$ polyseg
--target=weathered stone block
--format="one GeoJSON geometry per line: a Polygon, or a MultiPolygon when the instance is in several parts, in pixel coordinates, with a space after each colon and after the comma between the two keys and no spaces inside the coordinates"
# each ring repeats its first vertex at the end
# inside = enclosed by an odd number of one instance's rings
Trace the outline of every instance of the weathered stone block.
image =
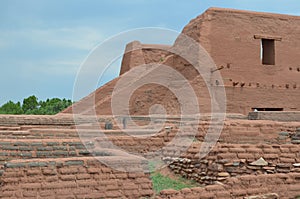
{"type": "Polygon", "coordinates": [[[84,161],[80,160],[69,160],[71,161],[67,161],[63,164],[68,166],[77,165],[84,165],[84,161]]]}
{"type": "Polygon", "coordinates": [[[11,163],[9,162],[4,165],[6,168],[19,168],[24,167],[27,165],[24,163],[11,163]]]}
{"type": "Polygon", "coordinates": [[[28,165],[30,167],[44,167],[48,166],[48,163],[46,162],[29,162],[28,165]]]}

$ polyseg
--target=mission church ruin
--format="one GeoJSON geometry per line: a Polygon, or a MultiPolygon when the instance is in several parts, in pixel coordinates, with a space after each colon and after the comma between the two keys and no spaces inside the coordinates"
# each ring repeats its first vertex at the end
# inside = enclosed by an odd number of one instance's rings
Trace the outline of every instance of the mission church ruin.
{"type": "MultiPolygon", "coordinates": [[[[210,8],[185,26],[182,33],[190,37],[202,45],[214,61],[223,79],[224,84],[220,85],[218,80],[212,79],[210,83],[213,87],[225,87],[227,102],[227,112],[246,114],[252,110],[265,111],[300,111],[300,77],[300,42],[299,38],[300,30],[300,17],[294,16],[216,8],[210,8]]],[[[140,44],[137,40],[127,45],[121,67],[120,76],[103,86],[87,97],[75,104],[82,114],[91,114],[95,108],[98,115],[104,115],[111,114],[111,98],[102,99],[111,91],[119,78],[132,68],[143,64],[156,63],[166,64],[178,70],[192,84],[199,99],[200,111],[205,112],[210,112],[210,101],[200,76],[186,60],[167,51],[173,46],[140,44]],[[86,107],[84,102],[90,98],[95,98],[95,107],[86,107]]],[[[175,114],[179,113],[176,101],[170,92],[158,85],[149,85],[138,89],[132,97],[130,107],[131,114],[147,114],[147,109],[154,103],[159,103],[165,106],[169,114],[175,114]],[[152,95],[147,97],[143,95],[152,89],[152,95]]],[[[73,109],[69,108],[64,113],[71,113],[73,109]]]]}
{"type": "MultiPolygon", "coordinates": [[[[203,116],[200,121],[192,116],[184,118],[179,117],[180,106],[175,95],[164,86],[153,84],[143,85],[132,94],[129,101],[129,110],[132,121],[139,124],[139,128],[131,122],[127,123],[126,129],[117,126],[112,113],[112,94],[119,80],[135,68],[145,64],[157,63],[167,65],[180,72],[194,89],[202,113],[210,113],[211,100],[206,84],[190,62],[171,51],[175,47],[184,47],[178,38],[172,46],[148,44],[133,41],[126,46],[119,77],[107,83],[89,95],[57,115],[0,115],[0,198],[146,198],[165,199],[169,198],[206,199],[220,198],[225,199],[300,198],[300,93],[300,16],[294,16],[214,8],[210,8],[187,25],[182,32],[201,44],[215,62],[217,69],[209,71],[209,86],[218,89],[225,89],[227,98],[226,117],[216,143],[205,157],[199,158],[201,147],[212,140],[206,137],[209,127],[218,128],[209,117],[203,116]],[[176,174],[183,178],[192,180],[197,183],[194,187],[177,190],[169,189],[156,192],[149,168],[150,163],[157,163],[147,161],[158,152],[164,156],[160,159],[169,165],[158,171],[161,175],[166,169],[172,176],[176,174]],[[149,116],[149,110],[153,104],[161,104],[169,115],[164,120],[159,116],[149,116]],[[283,114],[279,117],[263,120],[258,117],[250,121],[245,115],[249,113],[283,114]],[[186,149],[181,150],[183,139],[191,141],[186,149]],[[112,121],[111,129],[104,129],[107,120],[112,121]],[[183,134],[179,128],[183,126],[187,129],[183,134]],[[216,72],[220,72],[222,79],[215,76],[216,72]],[[172,142],[179,137],[179,143],[172,142]],[[118,165],[117,169],[110,165],[118,165]],[[194,129],[195,135],[190,134],[194,129]],[[161,125],[157,132],[157,126],[161,125]]],[[[180,88],[181,82],[175,78],[170,83],[180,88]]]]}

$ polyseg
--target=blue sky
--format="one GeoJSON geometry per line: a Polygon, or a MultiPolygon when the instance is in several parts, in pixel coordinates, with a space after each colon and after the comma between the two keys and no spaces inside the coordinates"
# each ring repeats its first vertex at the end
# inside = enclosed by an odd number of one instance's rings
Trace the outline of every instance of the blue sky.
{"type": "MultiPolygon", "coordinates": [[[[1,69],[0,76],[0,105],[9,100],[20,101],[24,98],[34,94],[41,100],[54,97],[71,99],[76,74],[81,64],[95,46],[108,38],[121,32],[136,28],[151,27],[158,27],[171,29],[180,32],[189,21],[210,7],[220,7],[300,15],[300,5],[298,0],[197,0],[179,0],[175,1],[167,0],[39,0],[0,0],[0,65],[1,69]]],[[[118,75],[120,67],[116,62],[113,70],[105,76],[105,81],[112,79],[118,75]]]]}

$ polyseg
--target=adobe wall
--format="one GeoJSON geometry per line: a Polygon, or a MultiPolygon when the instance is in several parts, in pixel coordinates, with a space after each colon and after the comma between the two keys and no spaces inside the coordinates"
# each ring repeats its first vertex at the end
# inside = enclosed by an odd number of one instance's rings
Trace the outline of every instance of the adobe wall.
{"type": "Polygon", "coordinates": [[[300,112],[283,112],[277,111],[279,112],[274,111],[272,112],[268,111],[260,112],[262,111],[258,111],[256,112],[249,112],[248,117],[248,119],[253,120],[265,120],[282,121],[300,121],[300,112]]]}
{"type": "Polygon", "coordinates": [[[258,82],[262,85],[281,85],[283,88],[288,82],[291,86],[295,83],[299,84],[297,67],[299,67],[300,58],[298,53],[300,49],[300,42],[297,37],[300,31],[300,17],[294,16],[244,11],[230,9],[214,8],[209,8],[206,12],[194,19],[184,28],[182,32],[187,35],[200,42],[208,52],[215,62],[217,66],[224,66],[224,69],[220,70],[225,80],[231,79],[238,82],[258,82]],[[264,38],[280,38],[282,41],[275,41],[276,45],[276,62],[274,66],[261,64],[260,55],[260,39],[256,39],[254,35],[260,35],[264,38]]]}
{"type": "MultiPolygon", "coordinates": [[[[145,161],[130,157],[124,155],[118,151],[101,149],[103,150],[98,150],[95,148],[94,141],[90,139],[85,143],[79,139],[77,129],[73,129],[75,124],[71,116],[58,117],[50,116],[11,116],[5,115],[0,117],[0,198],[112,198],[132,198],[149,197],[153,195],[152,186],[149,173],[145,172],[148,166],[145,161]],[[113,169],[104,164],[117,165],[119,169],[127,169],[127,172],[113,169]]],[[[89,122],[95,122],[88,117],[82,117],[79,121],[80,125],[77,127],[86,133],[85,138],[95,137],[99,132],[99,126],[89,122]]],[[[121,130],[106,130],[107,136],[116,136],[120,135],[121,130]]],[[[97,120],[104,124],[105,119],[99,117],[97,120]]]]}
{"type": "MultiPolygon", "coordinates": [[[[300,72],[295,71],[293,72],[297,73],[295,77],[286,74],[289,78],[284,83],[274,82],[277,78],[282,79],[278,74],[271,74],[267,83],[265,80],[268,78],[262,77],[258,80],[254,80],[260,75],[256,75],[255,78],[250,77],[246,77],[242,80],[233,78],[232,75],[241,78],[243,74],[237,74],[243,69],[235,69],[232,63],[229,68],[226,67],[220,71],[223,79],[224,85],[217,84],[213,73],[212,76],[211,84],[215,90],[222,89],[224,86],[226,93],[226,111],[229,113],[241,113],[246,115],[255,108],[283,108],[284,111],[299,111],[299,95],[300,83],[297,77],[300,75],[300,72]]],[[[149,113],[149,108],[155,104],[162,104],[167,111],[168,114],[180,114],[179,104],[173,93],[163,86],[149,84],[136,90],[131,97],[130,103],[130,107],[131,114],[138,114],[145,115],[149,113]]],[[[208,92],[207,87],[203,80],[193,66],[178,56],[170,55],[160,64],[164,64],[172,67],[181,73],[189,82],[189,83],[193,88],[198,99],[199,108],[202,114],[212,111],[210,109],[211,98],[208,92]]],[[[173,80],[172,86],[176,85],[180,85],[180,81],[173,80]]],[[[156,54],[151,61],[154,63],[161,63],[154,58],[158,55],[156,54]]],[[[243,68],[247,71],[250,65],[248,65],[243,68]]],[[[155,49],[149,49],[148,52],[155,51],[155,49]]],[[[101,105],[101,110],[105,109],[105,107],[101,105]]],[[[281,68],[279,73],[283,73],[281,68]]],[[[139,59],[137,56],[135,59],[139,59]]],[[[261,73],[260,71],[256,73],[261,73]]]]}
{"type": "Polygon", "coordinates": [[[142,44],[138,41],[132,41],[126,45],[125,51],[123,56],[122,61],[120,72],[120,76],[134,67],[138,66],[155,62],[155,63],[162,62],[169,53],[163,49],[167,49],[171,46],[163,45],[148,45],[142,44]]]}
{"type": "MultiPolygon", "coordinates": [[[[40,125],[31,124],[35,120],[31,117],[22,116],[18,126],[1,126],[0,158],[2,161],[0,165],[0,180],[2,184],[0,191],[0,198],[35,198],[39,197],[48,198],[126,198],[155,197],[148,171],[144,172],[147,167],[145,159],[132,159],[120,151],[102,148],[97,144],[103,144],[103,137],[97,137],[98,130],[94,130],[99,126],[86,120],[78,127],[89,141],[85,146],[79,138],[76,130],[73,125],[65,126],[60,126],[51,125],[51,119],[45,117],[40,125]],[[123,172],[114,170],[94,159],[91,155],[95,155],[99,159],[129,169],[130,172],[123,172]],[[143,172],[139,172],[142,166],[143,172]],[[93,150],[88,151],[85,147],[93,150]]],[[[300,126],[299,122],[252,121],[237,119],[227,119],[219,141],[213,150],[202,162],[198,162],[197,156],[201,141],[203,140],[209,124],[209,116],[198,124],[191,117],[183,118],[182,122],[178,116],[170,116],[167,120],[165,127],[157,134],[151,137],[138,138],[133,136],[129,136],[117,129],[102,131],[106,135],[105,144],[109,138],[114,144],[134,153],[138,152],[151,157],[160,149],[171,141],[177,132],[177,127],[181,122],[192,130],[199,131],[195,140],[187,151],[178,151],[176,145],[169,147],[162,151],[164,157],[172,157],[181,153],[182,158],[172,162],[174,172],[178,171],[182,175],[196,180],[204,184],[212,184],[217,180],[225,185],[217,185],[187,189],[180,191],[164,191],[156,197],[189,198],[203,196],[230,198],[240,198],[274,192],[275,182],[283,188],[282,193],[277,193],[282,199],[285,195],[292,197],[300,193],[299,187],[299,147],[300,137],[295,137],[295,133],[300,126]],[[260,167],[249,164],[262,156],[268,163],[267,167],[260,167]],[[292,144],[292,137],[299,141],[292,144]],[[268,183],[268,178],[274,182],[268,183]]],[[[127,130],[135,135],[141,135],[154,134],[156,130],[135,130],[130,123],[127,130]]],[[[134,118],[139,124],[147,124],[151,118],[138,116],[134,118]]],[[[160,122],[164,118],[157,117],[155,122],[160,122]]],[[[15,121],[19,117],[10,117],[15,121]]],[[[105,118],[98,118],[103,123],[105,118]]],[[[55,124],[61,120],[53,120],[55,124]]],[[[188,132],[185,136],[190,136],[188,132]]]]}
{"type": "Polygon", "coordinates": [[[95,148],[93,142],[90,142],[83,144],[80,139],[44,139],[43,140],[41,136],[40,139],[33,139],[35,140],[27,139],[0,139],[0,165],[5,165],[3,164],[12,160],[22,159],[45,158],[55,158],[72,157],[89,156],[93,155],[86,149],[92,150],[95,148]]]}
{"type": "MultiPolygon", "coordinates": [[[[247,114],[254,108],[281,108],[285,111],[300,111],[300,105],[299,101],[300,95],[300,58],[299,54],[300,48],[299,34],[300,30],[300,17],[294,16],[216,8],[210,8],[185,26],[182,32],[201,44],[213,59],[222,76],[225,85],[221,85],[216,73],[212,71],[210,84],[216,87],[225,87],[227,102],[227,113],[238,113],[247,114]],[[262,64],[261,55],[261,39],[275,40],[275,65],[262,64]]],[[[79,114],[90,115],[95,114],[100,115],[111,115],[111,95],[118,80],[132,68],[141,65],[152,63],[158,63],[170,66],[177,70],[189,81],[197,95],[201,113],[210,112],[211,99],[201,77],[192,65],[182,58],[169,52],[172,47],[180,47],[180,42],[178,38],[173,46],[153,45],[142,44],[138,41],[133,41],[126,46],[119,77],[99,88],[88,96],[73,105],[79,114]]],[[[161,86],[148,85],[136,91],[130,100],[130,113],[135,115],[148,114],[150,107],[154,104],[162,104],[166,109],[168,114],[180,114],[180,105],[172,92],[161,86]]],[[[183,85],[180,81],[173,79],[169,81],[176,86],[183,85]]],[[[61,113],[72,113],[73,107],[69,107],[61,113]]]]}
{"type": "Polygon", "coordinates": [[[172,171],[185,177],[196,181],[202,184],[213,184],[217,181],[225,183],[228,178],[238,176],[249,175],[283,173],[300,173],[300,158],[299,154],[300,150],[300,145],[285,144],[281,145],[271,145],[263,144],[259,145],[239,144],[222,144],[218,143],[207,156],[199,160],[199,153],[201,144],[195,144],[186,151],[186,153],[181,156],[183,158],[170,158],[168,157],[164,158],[165,161],[170,162],[169,166],[172,171]],[[261,166],[251,164],[262,157],[267,163],[261,166]]]}
{"type": "MultiPolygon", "coordinates": [[[[300,49],[300,42],[298,38],[300,30],[300,17],[284,15],[261,13],[215,8],[211,8],[201,15],[194,19],[181,31],[199,42],[208,52],[216,64],[217,68],[224,68],[220,70],[226,88],[227,102],[229,103],[227,112],[232,112],[247,113],[253,108],[284,108],[285,111],[294,110],[300,110],[299,97],[300,81],[299,77],[300,73],[299,65],[300,61],[299,53],[300,49]],[[271,38],[276,39],[275,44],[275,65],[263,65],[260,58],[261,42],[259,38],[271,38]],[[241,88],[242,85],[247,88],[241,88]]],[[[211,83],[215,84],[214,77],[211,83]]]]}
{"type": "MultiPolygon", "coordinates": [[[[259,87],[253,86],[249,87],[247,86],[242,88],[239,86],[236,87],[228,86],[225,87],[227,100],[227,112],[232,112],[241,113],[246,115],[254,109],[252,108],[283,108],[284,111],[299,111],[300,103],[298,99],[300,98],[300,90],[299,92],[300,84],[298,89],[288,88],[288,89],[284,87],[280,88],[274,88],[270,85],[264,85],[259,87]]],[[[283,112],[281,118],[284,118],[287,113],[283,112]]],[[[295,119],[291,118],[293,119],[289,121],[295,121],[295,119]]]]}
{"type": "Polygon", "coordinates": [[[233,199],[231,198],[240,199],[260,199],[264,198],[273,199],[286,199],[295,198],[299,195],[300,191],[300,174],[279,174],[269,175],[263,174],[254,176],[252,175],[247,175],[239,177],[235,177],[228,180],[228,184],[224,185],[212,185],[204,187],[187,188],[180,191],[170,190],[165,190],[161,191],[159,196],[156,197],[156,199],[170,198],[179,199],[185,198],[194,199],[198,199],[201,195],[201,199],[209,199],[216,198],[233,199]]]}
{"type": "MultiPolygon", "coordinates": [[[[74,139],[78,138],[78,134],[76,130],[53,129],[52,130],[46,129],[45,129],[32,129],[28,130],[22,130],[16,131],[8,130],[10,131],[5,130],[0,131],[0,138],[3,139],[52,139],[67,138],[74,139]]],[[[40,127],[41,126],[37,127],[40,128],[40,127]]]]}
{"type": "MultiPolygon", "coordinates": [[[[290,123],[292,122],[255,121],[241,120],[226,120],[221,134],[219,138],[218,142],[223,143],[244,143],[253,144],[262,143],[279,144],[290,143],[292,142],[291,137],[295,134],[296,130],[300,126],[298,122],[290,123]]],[[[152,130],[139,130],[131,129],[131,135],[148,135],[155,134],[150,137],[141,138],[130,136],[118,129],[112,130],[100,130],[107,138],[100,137],[100,131],[92,128],[97,128],[97,126],[81,126],[81,136],[91,141],[91,143],[97,143],[102,141],[108,139],[117,145],[129,151],[142,152],[155,151],[170,142],[176,134],[178,129],[176,126],[178,125],[176,120],[170,120],[164,125],[173,128],[169,133],[165,128],[159,131],[154,129],[152,130]],[[96,140],[90,140],[96,138],[96,140]]],[[[79,141],[78,129],[66,129],[54,128],[52,129],[39,127],[27,130],[20,130],[21,127],[16,130],[1,130],[0,137],[2,140],[13,143],[13,139],[17,139],[21,142],[39,142],[39,139],[53,139],[55,143],[60,139],[62,140],[57,143],[64,145],[66,141],[74,142],[79,141]]],[[[209,126],[209,121],[202,121],[198,124],[192,121],[187,121],[182,124],[191,129],[191,133],[195,130],[197,132],[195,136],[197,141],[203,141],[209,126]]],[[[42,145],[47,146],[46,140],[42,145]]],[[[187,132],[186,136],[193,136],[192,134],[190,135],[187,132]]]]}
{"type": "Polygon", "coordinates": [[[68,114],[46,115],[8,115],[0,114],[0,127],[4,129],[5,126],[13,128],[15,126],[20,126],[24,127],[28,126],[32,127],[33,126],[42,126],[43,128],[49,126],[56,128],[59,127],[69,127],[76,124],[88,124],[97,122],[101,122],[105,121],[106,118],[102,116],[103,117],[97,117],[97,118],[89,116],[76,115],[68,114]],[[76,122],[75,124],[74,118],[76,118],[76,122]]]}
{"type": "MultiPolygon", "coordinates": [[[[13,161],[6,165],[5,169],[1,173],[0,181],[1,179],[0,196],[2,198],[133,198],[148,197],[153,195],[152,184],[148,174],[141,172],[123,172],[111,169],[93,158],[77,158],[51,159],[43,160],[39,159],[27,161],[13,161]]],[[[111,157],[106,159],[106,161],[111,161],[111,163],[122,159],[124,157],[111,157]]],[[[140,167],[133,162],[130,165],[134,170],[135,166],[140,167]]]]}
{"type": "MultiPolygon", "coordinates": [[[[292,142],[291,137],[295,135],[296,131],[300,126],[299,122],[290,123],[267,121],[262,122],[260,121],[234,120],[225,121],[223,129],[218,140],[219,143],[244,144],[291,144],[292,142]]],[[[164,130],[157,134],[147,137],[137,137],[125,135],[113,136],[108,136],[107,138],[99,137],[95,138],[95,146],[99,143],[109,140],[116,145],[127,151],[139,153],[147,153],[150,157],[152,152],[154,152],[169,144],[177,133],[178,128],[173,124],[167,125],[173,128],[169,131],[164,130]]],[[[191,137],[196,136],[194,141],[200,142],[204,141],[209,124],[209,121],[202,121],[199,125],[192,122],[184,124],[191,128],[191,133],[186,132],[184,136],[191,137]],[[197,131],[196,135],[193,135],[193,130],[197,131]]],[[[163,151],[164,156],[170,156],[172,157],[180,155],[181,152],[176,145],[172,146],[168,146],[167,150],[163,151]]]]}
{"type": "MultiPolygon", "coordinates": [[[[219,85],[216,73],[211,73],[211,84],[215,86],[224,86],[226,91],[227,103],[227,112],[247,114],[254,108],[283,108],[284,111],[300,111],[300,104],[298,99],[300,98],[300,81],[299,77],[300,73],[300,57],[297,55],[300,50],[300,41],[297,39],[300,31],[300,17],[284,15],[243,11],[229,9],[211,8],[201,15],[194,19],[183,29],[182,33],[188,35],[203,46],[207,51],[214,61],[222,76],[224,85],[219,85]],[[261,39],[273,39],[275,43],[275,65],[270,65],[262,64],[261,55],[261,39]]],[[[137,41],[128,44],[125,52],[135,47],[139,49],[125,54],[121,69],[121,74],[133,67],[147,63],[159,63],[169,65],[184,75],[186,79],[191,80],[198,75],[194,68],[182,58],[163,51],[160,46],[155,49],[155,45],[144,45],[137,41]]],[[[138,103],[143,105],[138,106],[131,102],[131,109],[139,109],[134,114],[147,114],[147,110],[151,105],[147,100],[143,91],[148,90],[156,91],[152,97],[156,103],[163,104],[170,114],[178,114],[178,105],[170,94],[165,95],[165,98],[159,97],[164,93],[168,93],[163,88],[148,85],[148,88],[135,94],[134,98],[139,98],[138,103]]],[[[206,87],[199,76],[199,80],[190,82],[196,92],[199,99],[200,109],[204,112],[210,112],[210,98],[207,92],[203,91],[203,87],[206,87]],[[198,86],[202,87],[201,93],[199,91],[198,86]]],[[[180,45],[179,37],[173,46],[177,47],[180,45]]]]}
{"type": "Polygon", "coordinates": [[[199,160],[199,155],[200,143],[195,143],[179,158],[173,158],[165,157],[164,160],[169,163],[168,167],[175,173],[204,185],[212,185],[204,188],[196,187],[198,188],[184,189],[180,191],[168,190],[162,191],[157,198],[197,198],[200,194],[202,198],[266,198],[286,198],[295,198],[300,195],[300,145],[294,144],[283,144],[279,145],[265,144],[228,144],[218,143],[207,156],[199,160]],[[256,163],[255,161],[261,158],[265,160],[256,163]]]}
{"type": "Polygon", "coordinates": [[[133,67],[145,64],[145,62],[142,50],[142,44],[138,41],[134,41],[130,43],[126,45],[126,46],[122,61],[122,66],[120,71],[120,75],[121,75],[128,71],[133,67]]]}

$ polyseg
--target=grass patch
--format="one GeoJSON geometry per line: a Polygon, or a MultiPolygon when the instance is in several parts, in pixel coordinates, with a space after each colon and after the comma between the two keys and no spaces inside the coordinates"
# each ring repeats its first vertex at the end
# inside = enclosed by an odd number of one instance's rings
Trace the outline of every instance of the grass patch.
{"type": "Polygon", "coordinates": [[[151,175],[152,182],[153,184],[153,188],[156,193],[159,193],[161,190],[168,189],[180,190],[184,188],[189,188],[199,186],[196,182],[189,180],[187,180],[181,177],[179,177],[176,179],[172,179],[166,176],[165,176],[158,172],[152,172],[151,175]]]}
{"type": "Polygon", "coordinates": [[[192,180],[189,180],[184,178],[180,176],[169,177],[162,174],[159,170],[159,169],[164,163],[160,160],[153,160],[148,162],[149,166],[149,170],[151,174],[151,178],[153,186],[154,191],[157,193],[165,189],[169,189],[180,190],[184,188],[189,188],[201,186],[198,183],[192,180]]]}

